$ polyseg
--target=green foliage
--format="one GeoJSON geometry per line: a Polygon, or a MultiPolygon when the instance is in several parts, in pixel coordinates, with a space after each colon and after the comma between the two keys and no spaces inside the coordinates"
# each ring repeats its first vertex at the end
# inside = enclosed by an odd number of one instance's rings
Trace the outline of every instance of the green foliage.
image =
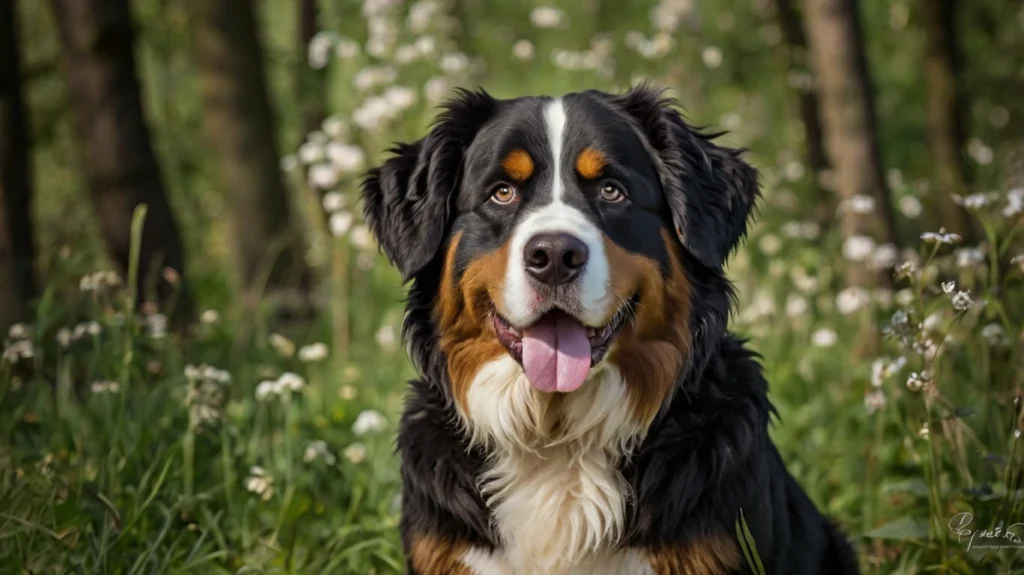
{"type": "MultiPolygon", "coordinates": [[[[106,266],[75,167],[52,27],[43,2],[21,3],[36,151],[40,272],[47,287],[32,322],[7,334],[0,378],[0,573],[399,573],[404,566],[397,534],[399,479],[393,440],[405,382],[412,374],[398,340],[403,298],[397,275],[379,256],[360,220],[355,188],[360,169],[378,160],[392,140],[420,138],[449,87],[480,85],[500,96],[590,88],[619,89],[643,78],[672,87],[696,123],[728,128],[727,144],[749,147],[765,186],[760,221],[729,266],[742,298],[734,324],[762,354],[780,419],[771,431],[790,469],[815,501],[856,540],[866,573],[997,573],[1023,568],[1021,548],[983,549],[1021,518],[1020,395],[1022,306],[1017,222],[1002,184],[1004,149],[1020,120],[1020,6],[987,0],[963,8],[973,181],[975,213],[987,233],[981,246],[921,245],[918,236],[943,224],[919,213],[932,204],[919,62],[924,48],[913,4],[862,2],[885,155],[904,249],[897,261],[912,261],[896,290],[844,288],[842,278],[846,242],[816,211],[833,200],[820,194],[802,163],[802,129],[794,109],[793,79],[782,53],[781,36],[766,2],[664,0],[652,21],[653,2],[560,2],[549,27],[537,27],[534,1],[450,3],[326,0],[320,3],[323,32],[309,48],[296,46],[294,1],[261,1],[267,62],[289,174],[308,234],[309,260],[319,273],[323,312],[311,326],[272,325],[269,302],[255,311],[244,307],[231,273],[230,204],[215,182],[201,132],[186,1],[136,1],[140,74],[155,142],[189,254],[189,285],[202,307],[199,321],[178,331],[152,306],[134,314],[125,280],[97,270],[106,266]],[[313,134],[302,134],[305,99],[293,86],[311,60],[326,69],[330,118],[313,134]],[[942,284],[969,291],[974,305],[958,311],[942,284]],[[379,52],[366,49],[376,41],[391,43],[379,52]]],[[[743,522],[736,527],[752,565],[759,559],[743,522]]]]}

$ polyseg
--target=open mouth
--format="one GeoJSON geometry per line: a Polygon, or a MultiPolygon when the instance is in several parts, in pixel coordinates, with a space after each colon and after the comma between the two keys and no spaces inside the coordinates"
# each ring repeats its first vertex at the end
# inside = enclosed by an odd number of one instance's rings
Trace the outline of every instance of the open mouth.
{"type": "Polygon", "coordinates": [[[581,386],[591,368],[603,359],[615,338],[622,328],[635,302],[632,298],[615,315],[610,323],[601,327],[589,327],[557,308],[546,313],[531,325],[520,329],[513,326],[498,314],[493,314],[492,319],[498,340],[505,346],[509,353],[522,367],[531,384],[539,390],[549,392],[572,392],[581,386]]]}

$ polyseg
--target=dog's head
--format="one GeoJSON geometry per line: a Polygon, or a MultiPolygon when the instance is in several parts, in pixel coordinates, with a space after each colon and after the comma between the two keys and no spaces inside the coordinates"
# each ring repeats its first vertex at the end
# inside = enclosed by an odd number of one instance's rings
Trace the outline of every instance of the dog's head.
{"type": "Polygon", "coordinates": [[[592,90],[558,98],[538,97],[498,100],[482,92],[465,92],[449,103],[427,136],[414,144],[398,144],[391,158],[369,174],[364,183],[365,216],[385,253],[412,285],[405,331],[413,358],[423,370],[437,365],[444,390],[473,431],[504,442],[525,443],[598,430],[599,442],[643,432],[692,367],[700,364],[724,330],[732,294],[722,272],[725,259],[743,235],[758,191],[756,171],[740,158],[739,151],[721,147],[685,123],[668,98],[644,86],[618,96],[592,90]]]}

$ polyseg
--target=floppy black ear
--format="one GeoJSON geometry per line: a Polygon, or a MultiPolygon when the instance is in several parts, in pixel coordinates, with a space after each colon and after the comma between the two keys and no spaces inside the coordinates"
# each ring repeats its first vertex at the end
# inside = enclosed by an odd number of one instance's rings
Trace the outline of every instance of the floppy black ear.
{"type": "Polygon", "coordinates": [[[613,99],[613,103],[635,120],[643,138],[650,147],[659,171],[676,233],[683,246],[702,263],[711,267],[721,267],[731,251],[746,233],[748,220],[759,194],[757,171],[742,159],[743,150],[731,149],[716,145],[713,141],[719,134],[702,133],[699,129],[687,125],[678,111],[674,100],[646,86],[641,86],[613,99]]]}
{"type": "Polygon", "coordinates": [[[461,176],[464,153],[483,124],[494,115],[499,102],[484,92],[460,90],[455,98],[446,103],[427,136],[413,144],[397,144],[390,150],[393,155],[382,165],[369,171],[362,183],[363,210],[366,221],[386,255],[408,281],[424,268],[436,255],[450,224],[450,208],[457,191],[461,176]]]}

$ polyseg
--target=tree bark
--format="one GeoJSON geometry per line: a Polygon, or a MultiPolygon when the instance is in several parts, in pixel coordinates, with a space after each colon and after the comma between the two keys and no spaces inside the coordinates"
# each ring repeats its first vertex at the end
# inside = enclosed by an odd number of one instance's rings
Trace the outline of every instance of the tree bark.
{"type": "Polygon", "coordinates": [[[965,136],[962,92],[959,85],[959,52],[957,44],[955,0],[922,0],[922,19],[926,38],[925,71],[927,82],[927,110],[929,141],[933,160],[938,214],[943,226],[968,238],[971,234],[970,219],[965,210],[953,201],[952,194],[965,194],[965,165],[964,148],[965,136]]]}
{"type": "Polygon", "coordinates": [[[222,183],[233,207],[236,242],[248,303],[254,303],[265,286],[275,298],[290,298],[288,305],[305,306],[310,274],[304,259],[301,237],[292,222],[292,211],[281,174],[274,115],[270,104],[253,6],[251,0],[195,0],[192,5],[196,19],[194,29],[195,52],[204,111],[204,127],[218,160],[222,183]]]}
{"type": "MultiPolygon", "coordinates": [[[[830,167],[825,150],[824,133],[819,112],[818,96],[814,90],[803,86],[797,86],[798,108],[805,135],[805,156],[807,164],[815,180],[816,185],[820,184],[821,175],[830,167]]],[[[810,74],[808,48],[806,36],[800,16],[791,0],[776,0],[776,12],[787,48],[788,64],[790,72],[800,74],[810,74]]]]}
{"type": "Polygon", "coordinates": [[[312,69],[309,65],[307,57],[309,45],[319,30],[318,19],[319,12],[317,0],[298,0],[298,44],[300,57],[298,63],[296,73],[296,81],[297,95],[303,107],[304,130],[307,134],[320,128],[326,116],[325,101],[326,80],[324,71],[312,69]]]}
{"type": "Polygon", "coordinates": [[[143,109],[140,86],[137,77],[134,51],[135,31],[127,0],[50,0],[63,51],[62,63],[74,116],[74,134],[90,197],[109,251],[124,272],[130,267],[131,224],[134,211],[141,203],[149,206],[141,240],[137,302],[151,300],[147,287],[155,282],[157,300],[166,301],[177,292],[177,312],[188,311],[191,303],[184,285],[179,283],[186,273],[179,231],[166,197],[164,183],[151,142],[151,135],[143,109]],[[165,273],[165,267],[177,273],[165,273]]]}
{"type": "Polygon", "coordinates": [[[29,302],[36,294],[36,282],[34,274],[34,247],[31,208],[33,183],[30,162],[30,142],[27,111],[24,98],[15,0],[0,1],[0,340],[5,335],[8,326],[29,317],[29,302]]]}
{"type": "MultiPolygon", "coordinates": [[[[841,198],[847,199],[860,195],[874,197],[876,205],[875,214],[866,217],[848,209],[842,216],[842,227],[846,235],[868,235],[883,243],[896,244],[896,232],[891,199],[882,168],[873,95],[861,30],[857,0],[807,0],[805,21],[820,97],[820,106],[825,133],[826,151],[834,171],[836,186],[841,198]]],[[[869,283],[869,274],[863,266],[851,265],[848,269],[848,282],[856,284],[869,283]]],[[[892,282],[888,273],[882,273],[881,280],[892,282]]]]}

